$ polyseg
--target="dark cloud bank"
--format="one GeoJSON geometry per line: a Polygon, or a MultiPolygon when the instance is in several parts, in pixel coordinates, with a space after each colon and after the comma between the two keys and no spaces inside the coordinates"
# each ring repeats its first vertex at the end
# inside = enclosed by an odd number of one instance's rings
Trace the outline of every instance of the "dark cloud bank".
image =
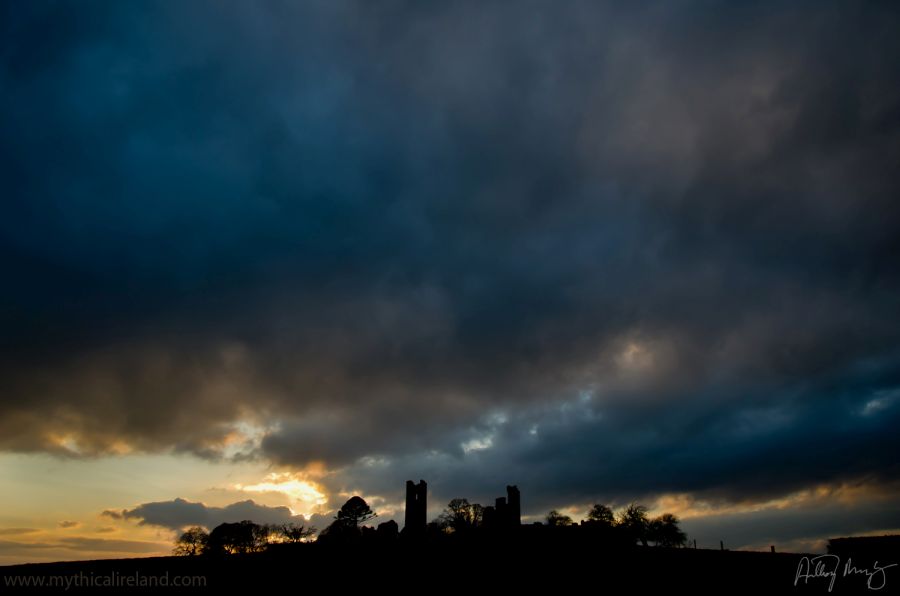
{"type": "Polygon", "coordinates": [[[3,262],[0,448],[105,453],[122,444],[149,451],[173,448],[212,457],[237,420],[270,427],[256,454],[280,464],[346,467],[332,487],[399,493],[402,479],[423,476],[442,491],[490,495],[517,481],[535,506],[681,490],[735,501],[764,498],[819,483],[897,481],[900,413],[900,207],[900,104],[898,12],[890,3],[656,3],[624,8],[591,3],[461,3],[440,7],[416,3],[28,3],[4,3],[0,20],[1,257],[3,262]]]}

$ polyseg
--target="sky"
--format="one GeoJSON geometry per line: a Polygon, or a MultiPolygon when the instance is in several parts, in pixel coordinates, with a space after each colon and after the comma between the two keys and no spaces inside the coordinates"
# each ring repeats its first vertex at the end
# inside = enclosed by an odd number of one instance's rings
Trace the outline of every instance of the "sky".
{"type": "Polygon", "coordinates": [[[511,483],[520,487],[525,521],[539,520],[553,507],[581,519],[592,503],[645,503],[653,513],[674,512],[699,546],[820,551],[827,537],[900,532],[900,205],[900,10],[891,2],[465,2],[235,1],[62,2],[0,2],[0,563],[168,554],[181,527],[244,520],[325,525],[348,496],[362,494],[382,519],[402,519],[405,480],[428,481],[430,519],[454,496],[489,504],[511,483]]]}

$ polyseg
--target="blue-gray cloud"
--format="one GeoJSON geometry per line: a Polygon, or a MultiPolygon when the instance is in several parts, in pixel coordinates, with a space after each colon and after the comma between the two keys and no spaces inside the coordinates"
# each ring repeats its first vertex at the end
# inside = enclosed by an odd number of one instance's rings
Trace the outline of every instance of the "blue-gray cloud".
{"type": "Polygon", "coordinates": [[[294,522],[305,519],[293,515],[289,508],[283,506],[273,507],[258,504],[251,500],[233,503],[224,507],[211,507],[199,502],[192,502],[179,498],[169,501],[144,503],[132,509],[121,511],[120,519],[137,520],[140,525],[155,525],[177,530],[190,526],[203,526],[211,529],[223,523],[231,523],[247,520],[262,524],[281,524],[294,522]]]}

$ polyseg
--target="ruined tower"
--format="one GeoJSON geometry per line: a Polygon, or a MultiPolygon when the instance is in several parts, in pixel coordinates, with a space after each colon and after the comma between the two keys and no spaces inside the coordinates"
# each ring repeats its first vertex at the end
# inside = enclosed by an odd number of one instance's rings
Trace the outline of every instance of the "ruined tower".
{"type": "Polygon", "coordinates": [[[423,479],[417,484],[410,480],[406,481],[406,497],[405,520],[404,532],[409,533],[416,532],[424,532],[426,526],[427,510],[427,487],[426,483],[423,479]]]}
{"type": "Polygon", "coordinates": [[[507,485],[506,489],[507,493],[507,513],[509,525],[514,526],[521,525],[521,515],[520,492],[516,485],[507,485]]]}

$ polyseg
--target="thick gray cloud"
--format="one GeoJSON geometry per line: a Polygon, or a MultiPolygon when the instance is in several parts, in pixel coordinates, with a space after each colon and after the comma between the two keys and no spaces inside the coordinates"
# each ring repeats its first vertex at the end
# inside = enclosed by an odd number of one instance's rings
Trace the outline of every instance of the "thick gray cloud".
{"type": "Polygon", "coordinates": [[[3,188],[0,246],[7,290],[0,297],[0,449],[91,455],[129,447],[150,452],[174,448],[216,458],[238,420],[269,428],[255,455],[289,466],[321,461],[342,471],[326,480],[333,487],[396,495],[403,479],[422,476],[464,494],[493,494],[508,481],[525,486],[534,506],[682,490],[742,501],[849,478],[896,479],[900,325],[898,177],[900,110],[898,11],[890,5],[654,4],[623,8],[594,3],[461,3],[439,7],[410,3],[154,3],[96,6],[33,3],[5,6],[0,28],[0,172],[3,188]]]}

